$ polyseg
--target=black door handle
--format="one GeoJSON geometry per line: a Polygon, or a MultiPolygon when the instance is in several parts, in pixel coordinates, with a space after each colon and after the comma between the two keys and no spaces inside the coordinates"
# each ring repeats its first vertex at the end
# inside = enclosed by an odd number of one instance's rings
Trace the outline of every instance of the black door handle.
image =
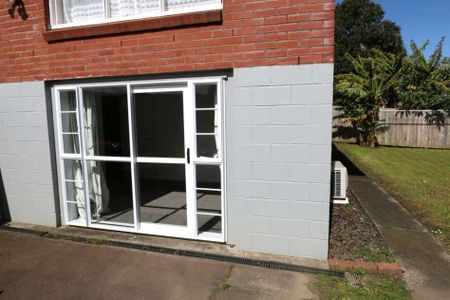
{"type": "Polygon", "coordinates": [[[190,164],[190,148],[187,148],[187,163],[190,164]]]}

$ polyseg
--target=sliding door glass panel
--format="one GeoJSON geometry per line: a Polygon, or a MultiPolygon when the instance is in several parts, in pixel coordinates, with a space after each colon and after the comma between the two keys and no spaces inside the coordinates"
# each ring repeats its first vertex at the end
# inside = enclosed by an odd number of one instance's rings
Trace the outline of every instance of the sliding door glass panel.
{"type": "Polygon", "coordinates": [[[89,197],[91,210],[92,222],[108,222],[128,224],[134,224],[134,216],[132,192],[131,169],[130,163],[118,162],[92,161],[88,161],[88,183],[89,197]]]}
{"type": "Polygon", "coordinates": [[[81,161],[77,160],[63,160],[64,170],[64,175],[66,198],[67,209],[68,217],[68,222],[80,219],[85,221],[86,217],[84,190],[83,174],[81,161]]]}
{"type": "Polygon", "coordinates": [[[166,92],[162,93],[135,94],[135,108],[136,124],[137,146],[137,155],[141,157],[148,157],[181,158],[185,158],[184,131],[183,102],[183,96],[182,92],[166,92]]]}
{"type": "Polygon", "coordinates": [[[138,163],[140,206],[140,217],[142,222],[187,226],[186,197],[186,189],[185,164],[166,164],[138,163]]]}
{"type": "Polygon", "coordinates": [[[87,88],[83,89],[84,116],[85,122],[85,143],[87,155],[94,156],[130,156],[129,131],[128,120],[127,97],[127,91],[126,87],[98,87],[94,88],[87,88]]]}

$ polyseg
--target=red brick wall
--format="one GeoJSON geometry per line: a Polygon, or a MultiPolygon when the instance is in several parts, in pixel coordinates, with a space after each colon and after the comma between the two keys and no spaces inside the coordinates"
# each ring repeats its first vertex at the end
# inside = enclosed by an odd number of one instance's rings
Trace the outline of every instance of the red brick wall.
{"type": "Polygon", "coordinates": [[[182,28],[159,30],[149,32],[47,43],[41,33],[46,30],[45,0],[24,0],[29,18],[24,21],[20,17],[12,18],[7,14],[12,2],[4,0],[0,2],[0,82],[12,82],[89,77],[157,73],[273,65],[328,63],[333,61],[334,27],[334,0],[224,0],[223,19],[222,24],[205,25],[182,28]]]}

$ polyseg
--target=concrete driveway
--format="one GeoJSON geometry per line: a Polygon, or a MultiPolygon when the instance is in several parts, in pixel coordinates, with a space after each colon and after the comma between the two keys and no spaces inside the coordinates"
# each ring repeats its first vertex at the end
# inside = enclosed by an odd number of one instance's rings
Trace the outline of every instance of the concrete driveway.
{"type": "Polygon", "coordinates": [[[181,257],[100,245],[85,244],[60,240],[54,240],[23,234],[0,231],[0,300],[13,299],[122,299],[196,299],[319,299],[311,290],[310,286],[314,279],[313,275],[285,271],[273,270],[186,257],[181,257]]]}

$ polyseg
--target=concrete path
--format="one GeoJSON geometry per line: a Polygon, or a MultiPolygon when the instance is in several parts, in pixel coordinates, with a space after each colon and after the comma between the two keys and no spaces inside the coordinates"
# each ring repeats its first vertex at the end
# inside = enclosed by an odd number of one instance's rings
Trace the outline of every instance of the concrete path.
{"type": "MultiPolygon", "coordinates": [[[[396,258],[402,265],[405,270],[405,279],[408,285],[413,291],[413,299],[450,299],[450,260],[444,248],[438,244],[431,234],[404,209],[401,205],[381,188],[366,177],[361,173],[355,173],[358,175],[350,175],[350,188],[380,230],[382,234],[391,247],[396,258]]],[[[356,174],[350,170],[355,166],[349,168],[350,173],[356,174]]]]}
{"type": "Polygon", "coordinates": [[[259,268],[194,258],[182,257],[100,245],[85,244],[68,241],[47,239],[24,234],[0,231],[0,299],[46,299],[155,299],[247,299],[319,299],[309,288],[314,279],[313,275],[259,268]]]}

